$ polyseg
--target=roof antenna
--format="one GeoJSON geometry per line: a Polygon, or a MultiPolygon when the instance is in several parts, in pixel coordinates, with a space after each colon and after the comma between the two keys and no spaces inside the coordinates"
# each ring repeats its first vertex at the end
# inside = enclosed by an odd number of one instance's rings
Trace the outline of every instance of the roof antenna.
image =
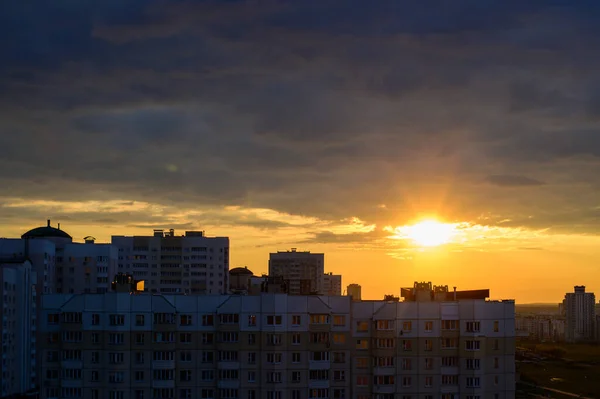
{"type": "Polygon", "coordinates": [[[60,230],[60,223],[58,223],[58,225],[57,229],[60,230]]]}
{"type": "Polygon", "coordinates": [[[49,219],[47,219],[47,226],[50,227],[51,220],[49,219]]]}

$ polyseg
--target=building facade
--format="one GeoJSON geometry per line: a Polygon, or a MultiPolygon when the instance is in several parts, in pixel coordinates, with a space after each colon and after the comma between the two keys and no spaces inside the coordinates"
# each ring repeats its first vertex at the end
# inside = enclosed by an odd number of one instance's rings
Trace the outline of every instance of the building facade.
{"type": "Polygon", "coordinates": [[[360,285],[358,284],[349,284],[347,287],[347,292],[346,294],[351,297],[352,297],[353,300],[358,300],[359,302],[362,298],[362,289],[360,285]]]}
{"type": "Polygon", "coordinates": [[[2,340],[0,367],[0,397],[6,397],[23,395],[32,391],[36,387],[37,375],[36,337],[37,333],[37,299],[36,274],[29,260],[21,259],[13,259],[0,262],[0,328],[2,340]]]}
{"type": "Polygon", "coordinates": [[[566,318],[565,337],[568,342],[589,341],[595,340],[596,337],[595,332],[596,323],[595,304],[595,294],[585,292],[585,286],[574,286],[574,293],[567,293],[563,302],[566,318]]]}
{"type": "Polygon", "coordinates": [[[275,253],[271,253],[269,259],[269,268],[268,272],[269,276],[279,276],[288,282],[288,291],[290,295],[325,294],[323,283],[324,277],[324,253],[312,253],[309,251],[297,251],[294,247],[289,251],[279,251],[275,253]]]}
{"type": "Polygon", "coordinates": [[[334,295],[338,296],[342,295],[342,275],[335,275],[332,273],[328,273],[323,276],[323,295],[334,295]]]}
{"type": "Polygon", "coordinates": [[[43,376],[42,398],[138,399],[142,398],[257,399],[402,399],[515,398],[514,325],[514,301],[487,301],[483,299],[448,301],[353,301],[349,296],[307,296],[267,293],[253,296],[229,295],[198,296],[111,293],[100,295],[48,295],[43,298],[42,326],[43,376]]]}
{"type": "Polygon", "coordinates": [[[147,291],[154,293],[172,294],[176,293],[201,294],[227,294],[229,290],[229,239],[225,237],[206,237],[202,231],[186,231],[184,236],[176,236],[173,229],[166,232],[162,230],[155,230],[153,236],[112,236],[112,244],[118,248],[118,272],[132,274],[136,280],[145,280],[145,286],[147,291]]]}

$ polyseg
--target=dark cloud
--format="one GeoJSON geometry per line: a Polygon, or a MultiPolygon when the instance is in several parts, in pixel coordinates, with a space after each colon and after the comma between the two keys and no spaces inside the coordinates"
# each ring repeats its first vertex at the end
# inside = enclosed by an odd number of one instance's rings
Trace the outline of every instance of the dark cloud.
{"type": "MultiPolygon", "coordinates": [[[[596,202],[600,149],[597,87],[600,81],[599,4],[589,1],[460,1],[388,2],[350,4],[337,0],[292,2],[134,1],[68,2],[53,3],[4,2],[0,7],[0,44],[3,56],[0,85],[0,182],[5,196],[80,200],[120,198],[187,207],[231,204],[271,208],[295,214],[313,215],[332,220],[354,215],[368,221],[380,218],[374,204],[395,204],[399,221],[410,217],[412,203],[437,203],[467,216],[489,212],[532,215],[542,224],[553,225],[552,210],[578,219],[596,202]],[[482,178],[497,186],[539,186],[539,199],[529,201],[481,187],[482,178]],[[566,198],[579,212],[567,212],[566,198]]],[[[281,222],[224,220],[221,214],[214,223],[239,223],[269,229],[287,227],[281,222]]],[[[109,216],[125,225],[163,225],[161,220],[129,220],[126,215],[109,216]]],[[[320,241],[352,239],[321,234],[320,241]]],[[[88,214],[86,220],[104,220],[105,216],[88,214]]],[[[589,226],[589,219],[571,221],[589,226]]]]}
{"type": "Polygon", "coordinates": [[[537,186],[545,184],[538,180],[524,176],[514,175],[493,175],[486,178],[488,182],[494,185],[505,187],[516,187],[537,186]]]}

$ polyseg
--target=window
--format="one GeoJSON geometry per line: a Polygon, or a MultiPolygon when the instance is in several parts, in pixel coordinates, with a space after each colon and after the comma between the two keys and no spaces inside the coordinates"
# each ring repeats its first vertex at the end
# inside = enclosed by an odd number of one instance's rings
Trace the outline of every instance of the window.
{"type": "Polygon", "coordinates": [[[223,324],[238,324],[239,322],[239,314],[221,314],[220,317],[220,323],[223,324]]]}
{"type": "Polygon", "coordinates": [[[391,375],[377,375],[373,377],[373,384],[376,385],[394,385],[395,383],[395,376],[391,375]]]}
{"type": "Polygon", "coordinates": [[[91,323],[93,325],[99,325],[100,323],[100,315],[98,314],[92,314],[92,318],[91,323]]]}
{"type": "Polygon", "coordinates": [[[329,370],[309,370],[309,380],[328,380],[329,378],[329,370]]]}
{"type": "Polygon", "coordinates": [[[466,395],[466,399],[480,399],[480,395],[466,395]]]}
{"type": "Polygon", "coordinates": [[[390,356],[388,357],[382,357],[374,358],[374,366],[377,367],[383,367],[385,368],[390,367],[394,367],[395,364],[394,357],[390,356]]]}
{"type": "Polygon", "coordinates": [[[494,367],[495,369],[499,368],[499,359],[500,358],[496,357],[494,359],[494,367]]]}
{"type": "Polygon", "coordinates": [[[109,317],[109,322],[110,326],[124,326],[125,322],[125,316],[122,314],[111,314],[109,317]]]}
{"type": "Polygon", "coordinates": [[[192,390],[188,388],[184,388],[186,389],[180,389],[180,394],[179,399],[191,399],[192,397],[192,390]]]}
{"type": "Polygon", "coordinates": [[[496,338],[493,342],[493,350],[499,350],[499,340],[497,339],[496,338]]]}
{"type": "MultiPolygon", "coordinates": [[[[220,342],[225,343],[233,343],[238,342],[238,333],[236,332],[220,332],[219,335],[220,342]]],[[[190,335],[190,343],[191,341],[191,333],[190,335]]]]}
{"type": "Polygon", "coordinates": [[[330,319],[329,315],[323,314],[314,314],[310,315],[310,324],[328,324],[330,323],[330,319]]]}
{"type": "Polygon", "coordinates": [[[459,321],[457,320],[442,320],[441,323],[441,329],[444,330],[458,330],[459,321]]]}
{"type": "Polygon", "coordinates": [[[238,397],[238,389],[220,389],[219,393],[221,399],[237,399],[238,397]]]}
{"type": "Polygon", "coordinates": [[[280,364],[282,361],[282,353],[267,353],[267,362],[273,364],[280,364]]]}
{"type": "Polygon", "coordinates": [[[301,353],[299,352],[293,352],[292,355],[292,363],[300,363],[301,361],[301,353]]]}
{"type": "Polygon", "coordinates": [[[426,321],[425,324],[425,331],[428,332],[432,332],[433,330],[433,322],[431,321],[426,321]]]}
{"type": "Polygon", "coordinates": [[[376,339],[376,347],[379,348],[394,348],[395,346],[395,339],[393,338],[380,338],[376,339]]]}
{"type": "Polygon", "coordinates": [[[292,336],[292,344],[295,345],[299,345],[301,342],[301,334],[299,333],[294,333],[292,336]]]}
{"type": "Polygon", "coordinates": [[[90,381],[95,382],[99,381],[99,371],[95,370],[94,369],[91,373],[90,381]]]}
{"type": "Polygon", "coordinates": [[[122,352],[113,352],[109,353],[109,363],[112,364],[120,364],[124,363],[124,353],[122,352]]]}
{"type": "Polygon", "coordinates": [[[145,322],[145,318],[144,315],[140,314],[137,314],[135,318],[135,325],[138,326],[144,326],[145,322]]]}
{"type": "Polygon", "coordinates": [[[466,332],[474,333],[479,332],[480,332],[480,322],[476,321],[469,321],[471,322],[466,322],[466,332]]]}
{"type": "Polygon", "coordinates": [[[480,378],[478,377],[467,377],[466,380],[466,386],[470,388],[476,388],[480,386],[480,378]]]}
{"type": "Polygon", "coordinates": [[[276,346],[281,345],[282,341],[282,335],[280,334],[267,334],[266,339],[267,337],[267,345],[272,345],[276,346]]]}
{"type": "Polygon", "coordinates": [[[219,351],[219,361],[228,362],[237,362],[238,360],[238,352],[236,351],[219,351]]]}
{"type": "Polygon", "coordinates": [[[345,399],[345,396],[346,390],[342,388],[334,388],[333,391],[333,399],[345,399]]]}
{"type": "Polygon", "coordinates": [[[432,387],[433,385],[433,377],[431,376],[425,376],[425,387],[432,387]]]}
{"type": "Polygon", "coordinates": [[[299,315],[293,315],[292,318],[292,325],[295,326],[299,326],[301,323],[301,316],[299,315]]]}
{"type": "Polygon", "coordinates": [[[369,382],[369,380],[367,376],[364,376],[360,375],[356,377],[356,385],[359,386],[368,386],[369,382]]]}
{"type": "Polygon", "coordinates": [[[494,376],[494,384],[497,386],[499,383],[499,376],[495,375],[497,376],[494,376]]]}
{"type": "Polygon", "coordinates": [[[137,383],[138,382],[144,381],[144,371],[135,371],[134,379],[137,383]]]}
{"type": "Polygon", "coordinates": [[[174,332],[155,332],[153,335],[153,341],[156,343],[171,343],[175,342],[175,336],[174,332]]]}
{"type": "Polygon", "coordinates": [[[334,316],[333,317],[333,326],[342,327],[346,325],[346,316],[342,315],[336,315],[334,316]]]}
{"type": "Polygon", "coordinates": [[[442,366],[447,367],[456,367],[458,364],[458,358],[456,357],[442,357],[442,366]]]}
{"type": "Polygon", "coordinates": [[[404,358],[403,360],[402,358],[402,369],[405,370],[412,370],[412,359],[408,358],[404,358]]]}
{"type": "Polygon", "coordinates": [[[458,376],[456,375],[442,375],[442,385],[458,385],[458,376]]]}
{"type": "Polygon", "coordinates": [[[281,391],[267,391],[267,399],[281,399],[282,396],[281,391]]]}
{"type": "Polygon", "coordinates": [[[402,346],[404,351],[412,351],[412,341],[410,340],[403,340],[402,342],[402,346]]]}
{"type": "Polygon", "coordinates": [[[214,370],[210,369],[206,369],[201,371],[201,381],[213,381],[214,379],[214,370]]]}
{"type": "Polygon", "coordinates": [[[144,343],[145,337],[144,333],[136,333],[135,336],[135,344],[139,345],[143,345],[144,343]]]}
{"type": "Polygon", "coordinates": [[[379,330],[393,330],[394,328],[394,324],[393,320],[378,320],[376,323],[376,329],[379,330]]]}
{"type": "Polygon", "coordinates": [[[180,325],[185,326],[191,326],[192,324],[192,315],[181,315],[180,318],[180,325]]]}
{"type": "Polygon", "coordinates": [[[248,334],[248,344],[251,345],[255,345],[256,343],[256,334],[252,333],[248,334]]]}
{"type": "Polygon", "coordinates": [[[301,382],[301,372],[299,371],[293,371],[292,374],[292,382],[299,383],[297,382],[301,382]]]}
{"type": "Polygon", "coordinates": [[[346,363],[346,353],[344,352],[333,352],[333,363],[337,363],[341,364],[346,363]]]}
{"type": "Polygon", "coordinates": [[[171,313],[154,313],[154,324],[162,325],[166,325],[175,324],[176,321],[175,314],[171,313]]]}
{"type": "Polygon", "coordinates": [[[138,364],[143,364],[144,362],[144,353],[142,352],[136,352],[135,355],[135,363],[138,364]]]}
{"type": "Polygon", "coordinates": [[[433,368],[433,358],[425,358],[425,369],[428,370],[432,370],[433,368]]]}
{"type": "Polygon", "coordinates": [[[214,319],[213,315],[209,314],[207,315],[202,315],[202,319],[201,320],[202,326],[213,326],[214,324],[214,319]]]}
{"type": "Polygon", "coordinates": [[[473,351],[481,349],[480,348],[480,341],[476,340],[467,340],[465,343],[465,349],[473,351]]]}
{"type": "Polygon", "coordinates": [[[324,361],[328,361],[330,360],[329,356],[330,352],[324,352],[318,351],[316,352],[311,352],[311,360],[314,361],[319,362],[324,361]]]}
{"type": "Polygon", "coordinates": [[[358,332],[368,332],[369,330],[369,323],[366,321],[357,321],[357,325],[356,330],[358,332]]]}
{"type": "Polygon", "coordinates": [[[499,332],[499,321],[494,321],[493,326],[493,331],[495,332],[499,332]]]}
{"type": "Polygon", "coordinates": [[[239,377],[239,370],[227,369],[221,369],[223,370],[219,370],[219,379],[224,380],[237,380],[239,377]]]}
{"type": "Polygon", "coordinates": [[[54,325],[59,324],[59,314],[48,314],[47,319],[48,324],[50,325],[54,325]]]}
{"type": "Polygon", "coordinates": [[[402,386],[405,387],[410,387],[412,383],[412,381],[411,377],[408,376],[404,376],[402,379],[402,386]]]}
{"type": "Polygon", "coordinates": [[[112,383],[123,383],[124,381],[124,372],[118,371],[120,372],[110,372],[109,375],[109,382],[112,383]]]}
{"type": "Polygon", "coordinates": [[[480,368],[480,359],[465,359],[466,363],[466,369],[471,370],[479,370],[480,368]]]}
{"type": "Polygon", "coordinates": [[[212,389],[208,389],[204,388],[206,389],[201,389],[201,393],[200,395],[201,399],[213,399],[214,397],[214,390],[212,389]]]}
{"type": "Polygon", "coordinates": [[[369,359],[367,358],[361,357],[357,357],[356,359],[355,357],[355,362],[356,368],[368,368],[369,366],[369,359]]]}
{"type": "Polygon", "coordinates": [[[248,358],[247,363],[250,364],[256,364],[256,354],[255,352],[252,352],[248,353],[248,358]]]}
{"type": "Polygon", "coordinates": [[[309,389],[309,399],[324,399],[329,398],[329,389],[325,388],[320,388],[318,389],[309,389]]]}
{"type": "Polygon", "coordinates": [[[431,339],[426,339],[424,343],[424,350],[427,351],[432,351],[433,349],[433,344],[431,339]]]}
{"type": "Polygon", "coordinates": [[[214,337],[213,333],[202,333],[201,337],[203,345],[204,344],[212,344],[214,341],[214,337]]]}
{"type": "Polygon", "coordinates": [[[116,345],[120,345],[124,343],[124,334],[122,333],[110,333],[109,336],[109,344],[116,345]]]}
{"type": "Polygon", "coordinates": [[[277,325],[281,325],[282,323],[282,316],[280,315],[270,315],[268,316],[267,317],[267,325],[272,326],[277,325]]]}
{"type": "Polygon", "coordinates": [[[248,315],[248,326],[251,327],[255,327],[257,325],[256,322],[256,315],[248,315]]]}
{"type": "Polygon", "coordinates": [[[192,358],[192,355],[190,351],[180,351],[180,361],[183,362],[191,362],[192,358]]]}
{"type": "Polygon", "coordinates": [[[180,370],[180,381],[183,381],[187,382],[192,381],[192,370],[180,370]]]}
{"type": "Polygon", "coordinates": [[[281,383],[282,381],[282,373],[280,372],[271,372],[267,373],[267,382],[270,383],[281,383]]]}
{"type": "Polygon", "coordinates": [[[292,399],[301,399],[301,394],[300,390],[295,389],[297,390],[292,390],[292,399]]]}
{"type": "Polygon", "coordinates": [[[442,350],[443,349],[456,349],[458,346],[458,340],[455,338],[442,338],[441,343],[442,350]]]}
{"type": "Polygon", "coordinates": [[[406,332],[410,332],[412,329],[412,322],[410,321],[404,321],[402,325],[402,331],[406,332]]]}
{"type": "Polygon", "coordinates": [[[345,371],[343,370],[334,370],[333,375],[333,379],[336,381],[345,381],[345,371]]]}
{"type": "Polygon", "coordinates": [[[369,348],[369,343],[367,339],[357,339],[356,342],[356,349],[364,350],[369,348]]]}
{"type": "Polygon", "coordinates": [[[253,383],[256,382],[256,372],[254,371],[248,371],[247,376],[247,380],[249,383],[253,383]]]}
{"type": "Polygon", "coordinates": [[[328,343],[329,341],[329,333],[325,332],[320,332],[318,333],[311,333],[309,337],[309,342],[314,343],[328,343]]]}

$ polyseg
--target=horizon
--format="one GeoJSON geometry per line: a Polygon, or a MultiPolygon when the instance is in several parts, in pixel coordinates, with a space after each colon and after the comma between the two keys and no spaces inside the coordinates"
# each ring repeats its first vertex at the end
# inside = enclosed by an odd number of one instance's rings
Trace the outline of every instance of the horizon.
{"type": "Polygon", "coordinates": [[[206,231],[208,235],[231,238],[230,267],[246,266],[257,275],[267,271],[268,253],[293,248],[325,253],[325,271],[343,275],[342,286],[358,282],[367,298],[380,297],[416,280],[468,289],[490,288],[491,297],[538,303],[557,303],[578,284],[600,294],[600,182],[600,100],[599,7],[595,2],[492,1],[479,8],[469,1],[451,2],[352,4],[335,1],[278,2],[142,0],[123,2],[110,0],[97,4],[83,2],[0,5],[0,32],[4,35],[0,106],[0,187],[0,236],[16,237],[50,219],[78,240],[89,235],[108,243],[111,235],[150,235],[153,228],[206,231]]]}

